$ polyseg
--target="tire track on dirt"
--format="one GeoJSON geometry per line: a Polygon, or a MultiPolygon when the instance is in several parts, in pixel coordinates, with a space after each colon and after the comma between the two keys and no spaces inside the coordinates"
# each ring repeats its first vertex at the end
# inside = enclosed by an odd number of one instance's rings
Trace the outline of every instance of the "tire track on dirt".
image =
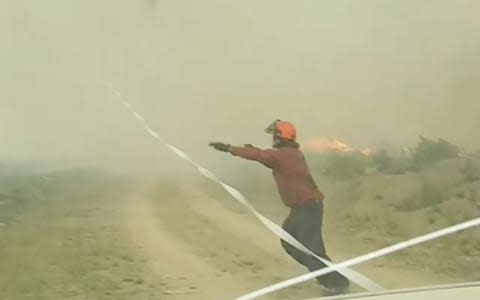
{"type": "MultiPolygon", "coordinates": [[[[173,195],[165,192],[161,186],[150,183],[141,187],[131,195],[126,208],[126,214],[134,242],[141,247],[150,260],[153,269],[166,283],[163,292],[166,296],[168,290],[181,292],[181,295],[168,295],[173,299],[231,299],[242,294],[300,273],[305,272],[293,263],[281,250],[279,241],[267,233],[251,216],[232,212],[221,206],[217,201],[206,196],[195,185],[178,189],[173,195]]],[[[297,299],[320,296],[322,290],[314,283],[307,283],[264,299],[297,299]]]]}
{"type": "MultiPolygon", "coordinates": [[[[164,226],[173,221],[181,224],[187,215],[181,215],[180,211],[163,208],[166,213],[171,215],[170,219],[160,221],[160,217],[153,204],[153,199],[135,193],[129,200],[126,208],[127,218],[134,242],[141,248],[148,258],[153,271],[160,276],[165,284],[161,292],[164,299],[230,299],[244,291],[239,276],[225,269],[219,269],[212,265],[210,257],[201,255],[185,241],[179,233],[171,230],[171,226],[164,226]]],[[[225,249],[217,249],[221,254],[225,249]]]]}

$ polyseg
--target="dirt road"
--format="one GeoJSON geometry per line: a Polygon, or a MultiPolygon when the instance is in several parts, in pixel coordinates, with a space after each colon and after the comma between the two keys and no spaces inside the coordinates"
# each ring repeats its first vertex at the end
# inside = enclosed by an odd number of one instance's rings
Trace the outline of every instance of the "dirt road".
{"type": "MultiPolygon", "coordinates": [[[[125,213],[133,239],[145,252],[155,273],[163,277],[168,284],[168,288],[162,293],[169,294],[174,299],[229,299],[268,285],[307,272],[284,253],[276,237],[259,223],[252,215],[245,211],[230,209],[231,199],[227,196],[223,199],[213,199],[193,183],[180,186],[165,187],[151,182],[135,189],[130,195],[126,205],[125,213]]],[[[394,260],[390,262],[386,257],[376,262],[357,268],[387,288],[395,288],[451,281],[448,276],[431,272],[424,268],[415,268],[394,260]]],[[[301,299],[321,296],[321,289],[313,281],[280,292],[266,299],[301,299]]],[[[329,245],[335,257],[347,258],[360,254],[357,249],[351,247],[346,239],[340,239],[329,245]]],[[[353,287],[351,291],[360,291],[359,287],[353,287]]],[[[328,235],[335,234],[335,230],[328,235]]]]}
{"type": "MultiPolygon", "coordinates": [[[[148,195],[154,185],[144,185],[142,191],[137,190],[130,195],[125,208],[125,213],[134,242],[145,252],[155,273],[165,279],[168,284],[162,293],[174,299],[231,299],[242,294],[286,278],[285,274],[300,274],[302,270],[289,261],[288,257],[282,253],[277,239],[261,227],[251,215],[231,212],[216,201],[205,196],[201,192],[190,187],[180,188],[170,195],[163,193],[162,197],[149,197],[148,195]]],[[[303,297],[320,295],[320,288],[311,282],[300,289],[293,289],[269,299],[296,299],[303,297]]]]}
{"type": "MultiPolygon", "coordinates": [[[[0,193],[12,196],[1,200],[0,223],[4,224],[0,229],[0,299],[24,300],[29,299],[121,299],[170,299],[174,300],[213,299],[231,299],[265,286],[307,272],[284,253],[277,238],[225,193],[212,193],[210,183],[192,181],[132,180],[120,180],[73,173],[50,177],[46,180],[37,178],[11,179],[0,182],[0,193]]],[[[463,281],[463,277],[456,273],[442,274],[434,271],[427,265],[409,263],[412,253],[407,251],[400,255],[383,258],[355,268],[387,288],[401,288],[463,281]]],[[[333,259],[337,261],[355,256],[389,243],[379,239],[365,240],[361,234],[355,235],[341,228],[327,215],[326,233],[327,245],[333,259]]],[[[313,281],[274,294],[263,299],[307,299],[321,296],[321,288],[313,281]]],[[[285,216],[286,211],[272,197],[272,203],[265,199],[255,204],[277,223],[285,216]]]]}

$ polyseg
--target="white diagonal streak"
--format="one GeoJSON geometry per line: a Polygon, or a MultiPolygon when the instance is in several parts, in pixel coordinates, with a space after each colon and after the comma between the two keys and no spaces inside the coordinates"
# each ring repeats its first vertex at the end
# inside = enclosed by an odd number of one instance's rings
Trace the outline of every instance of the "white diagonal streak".
{"type": "Polygon", "coordinates": [[[117,91],[110,82],[105,84],[129,111],[135,119],[143,123],[145,130],[153,137],[161,142],[174,153],[179,157],[195,166],[201,175],[219,184],[235,199],[246,207],[271,231],[280,238],[294,247],[314,257],[322,262],[331,269],[339,272],[365,289],[371,291],[380,291],[384,290],[383,288],[365,276],[349,268],[338,268],[329,261],[317,255],[307,248],[282,228],[267,218],[260,214],[242,194],[235,188],[221,181],[218,177],[189,157],[185,152],[174,146],[168,143],[154,130],[148,125],[146,119],[133,109],[129,102],[124,99],[119,91],[117,91]]]}
{"type": "Polygon", "coordinates": [[[465,222],[443,229],[418,237],[405,241],[377,250],[358,257],[353,258],[337,264],[333,266],[299,276],[261,289],[235,299],[236,300],[251,300],[306,281],[313,279],[331,272],[337,268],[344,268],[351,267],[370,260],[393,253],[412,246],[432,240],[480,225],[480,217],[472,220],[465,222]]]}

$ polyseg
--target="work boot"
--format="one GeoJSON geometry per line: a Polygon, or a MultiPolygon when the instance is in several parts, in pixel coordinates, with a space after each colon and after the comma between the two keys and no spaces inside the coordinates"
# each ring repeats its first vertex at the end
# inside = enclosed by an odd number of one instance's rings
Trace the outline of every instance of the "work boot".
{"type": "Polygon", "coordinates": [[[348,290],[348,286],[340,287],[329,287],[323,286],[323,296],[327,297],[330,296],[334,296],[346,293],[348,290]]]}

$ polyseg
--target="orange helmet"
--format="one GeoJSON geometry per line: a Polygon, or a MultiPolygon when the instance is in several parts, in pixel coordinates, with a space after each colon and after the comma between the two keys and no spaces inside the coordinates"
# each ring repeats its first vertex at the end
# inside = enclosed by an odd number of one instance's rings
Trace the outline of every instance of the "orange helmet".
{"type": "Polygon", "coordinates": [[[291,141],[295,141],[296,139],[296,130],[293,124],[289,122],[285,121],[277,120],[271,124],[266,130],[266,132],[282,139],[288,140],[291,141]]]}

